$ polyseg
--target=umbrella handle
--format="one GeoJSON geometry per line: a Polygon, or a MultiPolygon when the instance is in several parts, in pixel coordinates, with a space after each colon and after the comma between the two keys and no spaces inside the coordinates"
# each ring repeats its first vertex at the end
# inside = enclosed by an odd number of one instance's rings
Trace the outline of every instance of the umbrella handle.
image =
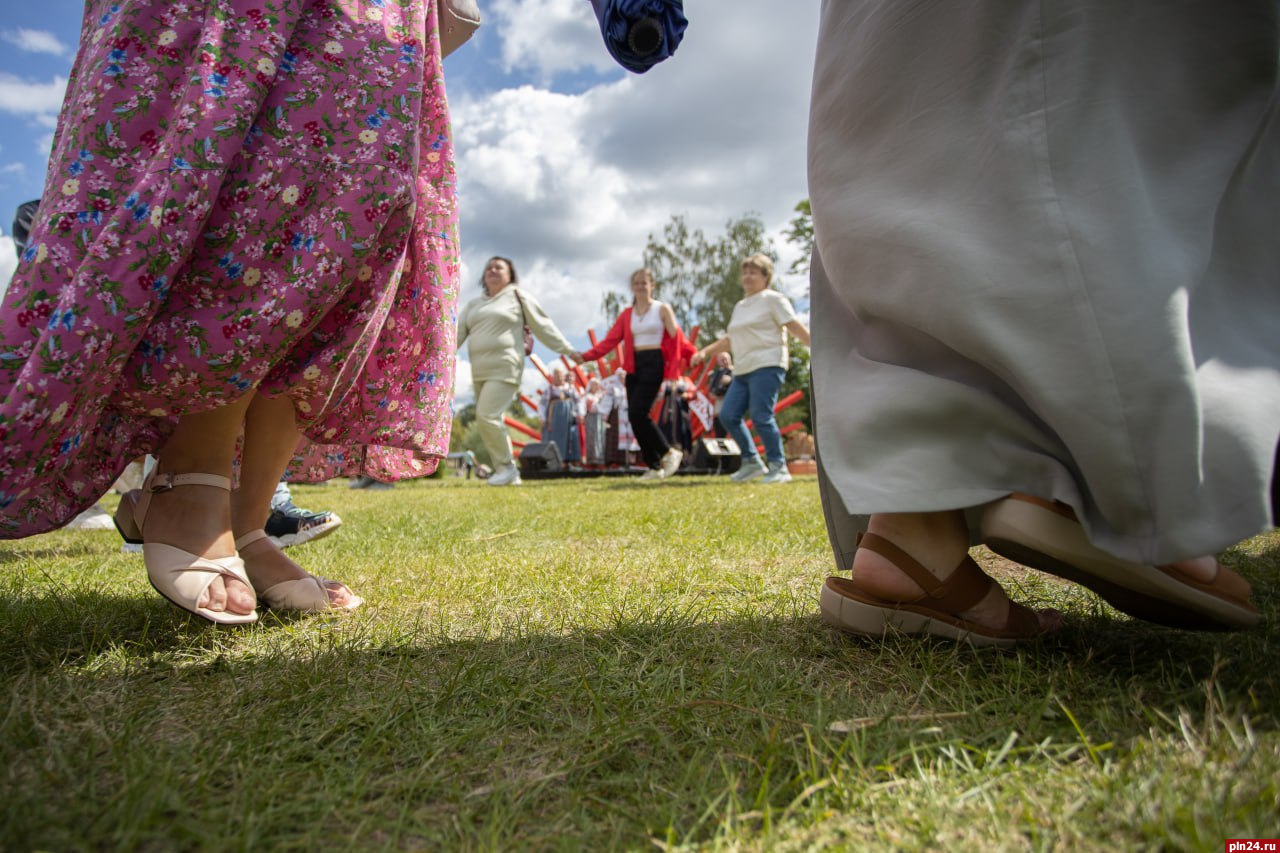
{"type": "Polygon", "coordinates": [[[663,25],[655,18],[649,16],[632,22],[627,34],[627,44],[629,49],[639,57],[649,56],[659,51],[663,47],[664,39],[663,25]]]}

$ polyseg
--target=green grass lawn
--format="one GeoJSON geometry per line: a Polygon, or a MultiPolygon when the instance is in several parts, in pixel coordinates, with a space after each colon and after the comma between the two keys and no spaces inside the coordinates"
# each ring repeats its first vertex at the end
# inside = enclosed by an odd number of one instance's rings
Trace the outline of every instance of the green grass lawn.
{"type": "Polygon", "coordinates": [[[115,532],[61,532],[0,546],[0,669],[6,700],[0,728],[3,792],[0,846],[7,849],[771,849],[1223,849],[1224,838],[1280,836],[1279,533],[1253,539],[1223,558],[1252,581],[1267,621],[1243,635],[1192,634],[1131,622],[1081,590],[975,552],[1022,599],[1067,610],[1067,627],[1052,638],[1005,652],[899,638],[873,642],[840,635],[818,622],[817,592],[831,565],[814,478],[774,487],[691,476],[648,487],[629,480],[543,481],[501,490],[455,479],[404,484],[391,491],[357,493],[336,485],[296,489],[299,505],[339,511],[346,523],[335,535],[290,552],[314,572],[345,580],[369,602],[353,615],[264,619],[247,629],[218,629],[184,615],[148,587],[139,556],[121,554],[115,532]]]}

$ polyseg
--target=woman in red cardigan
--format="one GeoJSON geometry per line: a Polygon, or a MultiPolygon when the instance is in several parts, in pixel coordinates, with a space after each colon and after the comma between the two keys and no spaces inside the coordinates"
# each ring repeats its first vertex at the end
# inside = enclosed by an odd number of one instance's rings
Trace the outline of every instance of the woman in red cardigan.
{"type": "Polygon", "coordinates": [[[583,361],[596,360],[609,353],[622,342],[629,418],[644,460],[649,469],[641,479],[660,480],[672,475],[679,467],[683,455],[681,451],[670,446],[649,415],[663,381],[677,378],[695,349],[685,338],[670,306],[653,298],[655,284],[651,270],[642,267],[631,275],[632,306],[624,309],[606,336],[594,347],[582,353],[583,361]]]}

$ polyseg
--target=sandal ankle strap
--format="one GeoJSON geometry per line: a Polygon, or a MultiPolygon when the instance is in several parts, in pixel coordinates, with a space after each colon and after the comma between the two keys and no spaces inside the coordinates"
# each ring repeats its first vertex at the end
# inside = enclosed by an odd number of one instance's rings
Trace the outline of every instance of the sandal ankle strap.
{"type": "Polygon", "coordinates": [[[941,580],[896,544],[875,534],[867,533],[859,539],[859,546],[874,552],[885,558],[921,587],[932,606],[948,612],[959,613],[971,608],[984,598],[995,581],[983,572],[967,553],[956,567],[945,579],[941,580]]]}
{"type": "Polygon", "coordinates": [[[148,488],[151,493],[159,493],[168,491],[178,486],[195,485],[202,485],[215,487],[231,491],[231,480],[225,476],[203,473],[190,473],[182,474],[164,473],[154,475],[148,488]]]}
{"type": "Polygon", "coordinates": [[[195,485],[209,486],[231,491],[231,482],[228,477],[205,473],[188,473],[184,474],[160,473],[153,469],[140,490],[132,506],[132,517],[138,531],[142,530],[149,508],[151,499],[154,494],[167,492],[178,486],[195,485]]]}
{"type": "Polygon", "coordinates": [[[247,547],[259,541],[269,538],[267,533],[262,529],[257,529],[242,535],[235,540],[235,545],[237,552],[243,551],[247,547]]]}

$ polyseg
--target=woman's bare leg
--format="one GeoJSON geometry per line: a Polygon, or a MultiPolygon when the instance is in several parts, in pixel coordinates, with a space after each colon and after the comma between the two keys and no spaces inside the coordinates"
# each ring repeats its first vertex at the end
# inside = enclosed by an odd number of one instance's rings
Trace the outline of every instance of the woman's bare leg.
{"type": "MultiPolygon", "coordinates": [[[[236,538],[263,528],[269,515],[271,498],[298,445],[299,437],[292,402],[287,398],[271,398],[256,394],[246,413],[239,484],[231,499],[232,525],[236,538]]],[[[267,589],[279,583],[306,577],[307,572],[270,542],[263,541],[246,548],[248,554],[241,554],[254,587],[259,590],[267,589]]],[[[340,607],[348,603],[352,594],[343,585],[327,587],[331,603],[340,607]]]]}
{"type": "MultiPolygon", "coordinates": [[[[905,551],[941,580],[945,580],[963,559],[969,548],[969,536],[962,511],[957,510],[931,513],[881,513],[870,517],[868,531],[890,541],[905,551]]],[[[924,594],[920,586],[882,555],[865,548],[856,550],[852,567],[852,577],[861,588],[872,595],[891,601],[909,601],[924,594]]],[[[1012,603],[1000,585],[994,583],[989,593],[972,608],[959,614],[977,624],[993,626],[1003,625],[1012,603]]],[[[1061,619],[1055,612],[1038,614],[1043,628],[1054,628],[1061,619]]]]}
{"type": "MultiPolygon", "coordinates": [[[[233,556],[236,552],[231,527],[231,513],[228,492],[215,487],[192,485],[152,494],[144,526],[144,540],[172,545],[199,556],[214,558],[233,556]]],[[[230,404],[211,411],[181,416],[174,432],[157,456],[157,472],[162,473],[207,473],[231,477],[236,445],[246,410],[250,403],[251,394],[230,404]]],[[[240,581],[220,576],[216,577],[197,604],[210,610],[246,614],[254,611],[254,592],[240,581]]]]}

